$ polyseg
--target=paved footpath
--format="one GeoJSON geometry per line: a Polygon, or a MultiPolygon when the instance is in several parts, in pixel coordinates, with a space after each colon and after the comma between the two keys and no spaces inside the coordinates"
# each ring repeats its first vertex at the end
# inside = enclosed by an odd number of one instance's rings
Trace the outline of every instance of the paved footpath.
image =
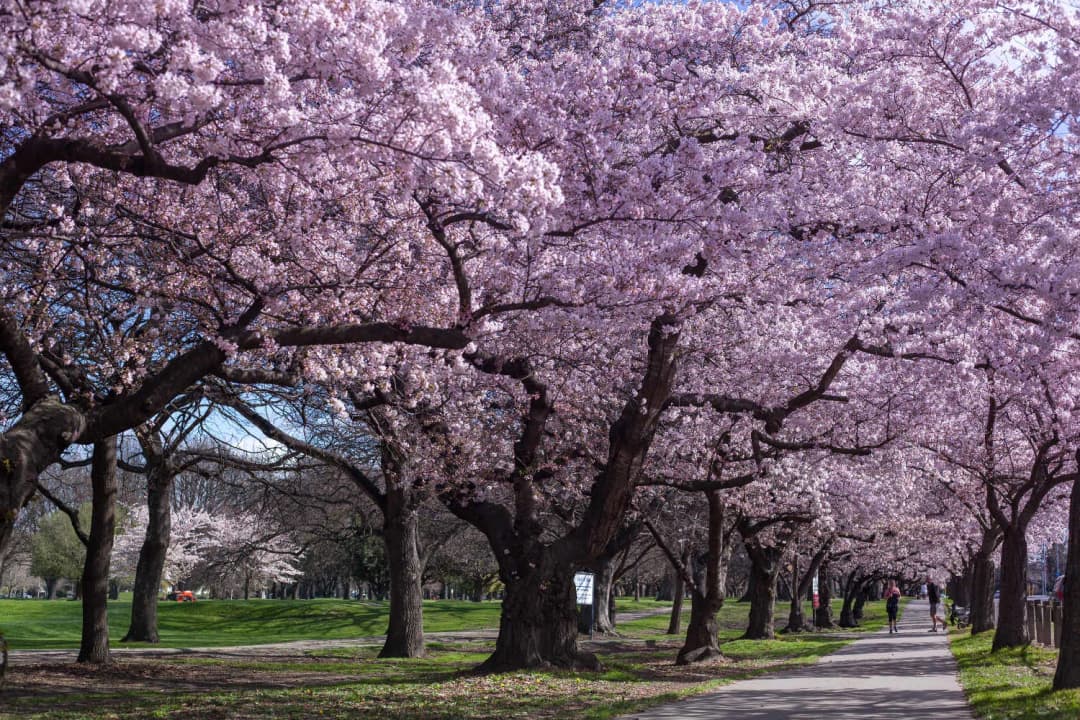
{"type": "Polygon", "coordinates": [[[973,718],[957,679],[957,669],[943,633],[930,633],[928,602],[915,600],[908,604],[900,624],[900,634],[889,635],[887,629],[858,640],[812,666],[734,683],[716,692],[628,716],[623,720],[702,720],[706,718],[727,718],[742,720],[909,720],[913,718],[933,720],[969,720],[973,718]]]}

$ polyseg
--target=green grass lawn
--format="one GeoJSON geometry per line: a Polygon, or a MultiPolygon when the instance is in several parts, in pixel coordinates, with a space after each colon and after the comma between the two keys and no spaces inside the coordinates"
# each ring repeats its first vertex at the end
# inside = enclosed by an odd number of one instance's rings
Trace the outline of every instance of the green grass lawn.
{"type": "MultiPolygon", "coordinates": [[[[672,663],[683,637],[666,635],[667,613],[621,624],[621,637],[587,646],[597,652],[606,669],[600,673],[542,670],[481,676],[471,672],[493,649],[490,641],[430,642],[428,657],[416,659],[377,659],[374,647],[334,647],[285,656],[279,652],[223,657],[124,658],[115,668],[82,668],[66,677],[55,668],[16,668],[6,700],[11,711],[37,720],[112,720],[131,717],[154,717],[169,720],[250,720],[270,718],[385,718],[391,720],[430,720],[518,718],[604,720],[714,689],[725,683],[814,662],[851,641],[851,636],[834,633],[795,634],[768,641],[734,640],[744,630],[749,606],[729,601],[719,615],[724,660],[679,668],[672,663]]],[[[872,629],[884,615],[883,603],[868,604],[863,629],[872,629]]],[[[619,610],[665,610],[664,603],[619,604],[619,610]]],[[[340,601],[315,601],[309,605],[326,610],[345,603],[340,601]]],[[[272,601],[250,602],[245,606],[256,609],[279,604],[272,601]]],[[[461,603],[455,604],[468,610],[477,604],[461,603]]],[[[428,621],[439,613],[431,609],[428,621]]]]}
{"type": "Polygon", "coordinates": [[[1057,658],[1056,650],[1034,646],[991,653],[992,633],[988,632],[975,636],[965,633],[953,633],[950,637],[951,647],[960,669],[960,681],[971,704],[979,717],[988,720],[1075,720],[1080,717],[1080,689],[1053,693],[1051,686],[1057,658]]]}
{"type": "MultiPolygon", "coordinates": [[[[159,607],[159,629],[162,647],[209,647],[270,643],[304,639],[323,640],[378,636],[386,632],[388,603],[321,599],[300,601],[282,600],[253,600],[245,601],[205,600],[194,603],[160,602],[159,607]]],[[[12,649],[58,649],[79,647],[82,603],[64,600],[0,600],[0,625],[12,649]]],[[[498,627],[500,603],[441,600],[424,602],[425,630],[429,632],[469,630],[498,627]]],[[[122,644],[118,642],[127,630],[130,618],[130,599],[109,602],[110,635],[116,647],[138,646],[143,644],[122,644]]]]}
{"type": "MultiPolygon", "coordinates": [[[[721,642],[736,640],[746,631],[749,603],[741,603],[728,599],[718,614],[719,636],[721,642]]],[[[622,623],[618,627],[619,633],[634,636],[649,635],[666,631],[670,617],[669,613],[656,615],[622,623]]],[[[858,628],[850,629],[836,628],[835,630],[875,631],[886,627],[887,617],[883,601],[866,603],[863,617],[858,628]]],[[[786,625],[790,604],[786,602],[778,602],[775,614],[775,626],[778,631],[786,625]]],[[[681,630],[685,632],[689,617],[690,600],[685,600],[681,630]]],[[[832,604],[834,620],[838,620],[842,604],[842,600],[833,600],[832,604]]],[[[813,612],[810,603],[805,603],[803,610],[806,618],[812,620],[813,612]]],[[[654,607],[670,609],[671,602],[661,604],[654,601],[654,607]]],[[[906,599],[901,604],[901,617],[906,603],[906,599]]],[[[622,605],[618,605],[618,610],[623,611],[622,605]]]]}
{"type": "MultiPolygon", "coordinates": [[[[332,640],[379,636],[386,631],[388,605],[384,602],[326,599],[301,601],[256,599],[247,601],[204,600],[193,603],[160,602],[159,607],[160,647],[213,647],[262,644],[298,640],[332,640]]],[[[0,600],[0,625],[12,649],[67,649],[78,648],[81,624],[81,603],[67,600],[0,600]]],[[[500,603],[441,600],[424,602],[425,632],[473,630],[498,627],[500,603]]],[[[670,602],[647,599],[618,598],[617,612],[656,612],[660,614],[623,623],[618,630],[630,636],[661,633],[667,628],[670,602]]],[[[719,614],[722,641],[733,640],[744,632],[748,605],[729,601],[719,614]]],[[[120,644],[130,619],[130,596],[109,603],[110,634],[115,647],[139,647],[142,643],[120,644]]],[[[866,630],[883,626],[884,611],[876,612],[874,603],[867,604],[866,630]]],[[[777,627],[786,623],[787,604],[777,604],[777,627]]],[[[683,629],[689,621],[689,601],[685,602],[683,629]]]]}

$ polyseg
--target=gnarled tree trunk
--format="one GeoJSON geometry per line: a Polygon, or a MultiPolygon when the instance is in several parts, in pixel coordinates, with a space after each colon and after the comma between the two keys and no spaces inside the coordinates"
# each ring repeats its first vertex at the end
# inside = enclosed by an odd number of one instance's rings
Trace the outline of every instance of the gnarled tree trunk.
{"type": "Polygon", "coordinates": [[[691,615],[684,643],[676,658],[676,665],[684,665],[721,656],[718,638],[718,625],[716,616],[723,602],[717,603],[715,597],[710,598],[695,589],[691,596],[691,615]]]}
{"type": "Polygon", "coordinates": [[[577,647],[578,619],[572,565],[556,557],[556,552],[546,548],[537,548],[527,556],[535,559],[530,562],[513,563],[519,568],[511,574],[502,574],[505,590],[495,651],[481,666],[481,670],[494,672],[519,668],[568,667],[599,669],[599,663],[595,656],[580,652],[577,647]]]}
{"type": "Polygon", "coordinates": [[[693,588],[690,619],[684,644],[677,655],[676,664],[687,664],[717,657],[722,654],[719,647],[717,613],[724,604],[728,564],[731,552],[730,536],[733,530],[732,523],[726,522],[725,511],[721,492],[717,490],[705,491],[708,507],[708,546],[706,552],[693,559],[693,588]]]}
{"type": "MultiPolygon", "coordinates": [[[[12,427],[0,435],[0,553],[7,551],[19,513],[34,494],[39,475],[46,468],[59,460],[63,452],[82,432],[85,426],[85,418],[74,409],[65,405],[55,396],[46,396],[33,404],[12,427]]],[[[21,342],[20,331],[7,317],[0,319],[0,341],[12,337],[14,342],[21,342]]]]}
{"type": "Polygon", "coordinates": [[[91,475],[93,491],[91,526],[82,580],[82,633],[78,662],[103,664],[110,662],[109,634],[107,610],[110,561],[115,531],[116,461],[117,439],[113,436],[94,444],[91,475]]]}
{"type": "Polygon", "coordinates": [[[993,642],[992,650],[1024,646],[1030,643],[1025,617],[1027,596],[1027,563],[1028,557],[1025,527],[1019,527],[1014,522],[1014,526],[1006,530],[1003,538],[1001,560],[1001,583],[998,618],[998,623],[993,642]]]}

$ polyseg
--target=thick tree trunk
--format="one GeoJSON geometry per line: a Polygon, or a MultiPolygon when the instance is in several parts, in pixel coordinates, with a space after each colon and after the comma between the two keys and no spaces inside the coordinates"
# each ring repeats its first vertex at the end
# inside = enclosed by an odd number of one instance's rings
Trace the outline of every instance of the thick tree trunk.
{"type": "Polygon", "coordinates": [[[159,642],[157,619],[157,607],[163,572],[171,537],[171,515],[170,498],[173,474],[163,467],[150,468],[148,476],[148,493],[147,497],[148,521],[145,537],[140,550],[135,579],[130,627],[121,642],[159,642]]]}
{"type": "Polygon", "coordinates": [[[676,665],[684,665],[721,656],[718,638],[718,625],[716,615],[722,605],[722,597],[718,602],[716,597],[708,597],[697,591],[693,591],[691,602],[691,615],[684,644],[677,656],[676,665]]]}
{"type": "Polygon", "coordinates": [[[597,563],[594,581],[594,604],[592,609],[594,620],[594,626],[595,632],[603,634],[616,634],[616,629],[613,618],[613,602],[611,596],[611,588],[615,570],[613,557],[606,556],[597,563]]]}
{"type": "Polygon", "coordinates": [[[691,616],[684,645],[677,654],[676,665],[702,661],[723,655],[719,648],[717,614],[724,604],[728,566],[731,552],[730,535],[733,528],[727,526],[722,494],[716,490],[706,491],[709,522],[707,552],[695,558],[688,553],[683,556],[691,559],[693,571],[694,591],[692,595],[691,616]]]}
{"type": "MultiPolygon", "coordinates": [[[[84,429],[85,421],[82,415],[53,396],[48,396],[36,402],[10,429],[0,435],[0,554],[7,551],[20,511],[34,495],[39,474],[46,468],[59,460],[64,450],[84,429]]],[[[0,334],[19,331],[0,320],[0,334]]]]}
{"type": "Polygon", "coordinates": [[[56,593],[59,582],[59,578],[45,578],[44,580],[46,588],[46,597],[48,600],[52,600],[56,599],[56,593]]]}
{"type": "Polygon", "coordinates": [[[791,586],[793,590],[790,605],[789,616],[787,626],[781,631],[785,633],[796,633],[807,629],[803,605],[805,592],[800,581],[800,573],[797,553],[792,561],[792,575],[791,586]]]}
{"type": "Polygon", "coordinates": [[[78,662],[104,664],[110,662],[109,635],[107,608],[110,561],[115,531],[116,461],[117,439],[113,436],[94,444],[91,475],[93,492],[91,525],[82,580],[82,635],[78,662]]]}
{"type": "Polygon", "coordinates": [[[387,636],[379,657],[422,657],[425,652],[423,626],[422,583],[422,571],[418,532],[418,515],[403,492],[389,491],[387,496],[383,534],[390,575],[390,615],[387,636]]]}
{"type": "Polygon", "coordinates": [[[965,566],[961,574],[951,578],[947,585],[949,596],[956,606],[971,608],[971,594],[972,566],[969,562],[965,566]]]}
{"type": "Polygon", "coordinates": [[[832,589],[830,584],[828,563],[824,561],[818,571],[819,589],[819,606],[816,610],[814,624],[818,629],[831,628],[835,627],[832,609],[832,589]]]}
{"type": "Polygon", "coordinates": [[[742,637],[746,639],[775,639],[774,621],[776,594],[776,582],[779,569],[779,560],[782,552],[779,548],[765,547],[753,547],[747,543],[747,548],[751,558],[750,579],[749,585],[753,592],[750,598],[751,604],[747,629],[742,637]]]}
{"type": "Polygon", "coordinates": [[[792,585],[795,589],[795,596],[792,600],[792,609],[787,618],[787,627],[783,628],[784,633],[800,633],[805,630],[812,630],[813,626],[807,623],[806,614],[802,608],[802,603],[807,600],[813,600],[813,584],[814,578],[818,578],[821,586],[820,573],[828,552],[829,543],[825,543],[813,556],[810,560],[810,565],[807,569],[806,573],[799,577],[799,559],[797,553],[792,563],[792,585]]]}
{"type": "Polygon", "coordinates": [[[971,625],[971,633],[975,634],[995,629],[994,598],[994,588],[995,566],[989,553],[980,553],[973,559],[972,578],[972,589],[970,613],[971,625]]]}
{"type": "Polygon", "coordinates": [[[854,619],[857,623],[863,619],[864,615],[864,606],[867,600],[868,590],[864,588],[857,592],[852,613],[854,619]]]}
{"type": "Polygon", "coordinates": [[[674,598],[674,589],[677,581],[678,571],[665,573],[663,580],[660,582],[658,592],[656,596],[656,601],[672,601],[674,598]]]}
{"type": "Polygon", "coordinates": [[[684,595],[685,595],[685,582],[681,574],[676,569],[674,584],[674,597],[667,632],[670,635],[676,635],[680,633],[684,595]]]}
{"type": "Polygon", "coordinates": [[[512,574],[503,572],[501,576],[505,585],[499,633],[494,653],[481,665],[481,671],[496,672],[527,668],[559,667],[597,670],[600,666],[595,656],[578,651],[577,609],[572,566],[553,557],[554,553],[545,548],[529,555],[535,560],[530,564],[526,561],[515,563],[518,570],[512,574]]]}
{"type": "Polygon", "coordinates": [[[1065,572],[1066,581],[1064,589],[1062,629],[1058,661],[1053,682],[1054,690],[1072,689],[1080,687],[1080,478],[1073,483],[1070,503],[1068,545],[1065,572]]]}
{"type": "Polygon", "coordinates": [[[995,651],[1002,648],[1021,647],[1030,643],[1025,617],[1027,596],[1026,577],[1028,555],[1025,528],[1014,526],[1004,533],[1001,557],[1001,583],[998,618],[998,624],[991,649],[995,651]]]}
{"type": "Polygon", "coordinates": [[[854,617],[853,608],[853,604],[857,589],[859,585],[855,580],[855,575],[853,571],[849,576],[845,584],[843,602],[840,615],[839,626],[845,628],[849,628],[858,627],[858,623],[854,617]]]}
{"type": "Polygon", "coordinates": [[[746,589],[742,595],[738,600],[739,603],[747,603],[751,602],[757,591],[755,586],[756,578],[752,571],[748,572],[746,589]]]}

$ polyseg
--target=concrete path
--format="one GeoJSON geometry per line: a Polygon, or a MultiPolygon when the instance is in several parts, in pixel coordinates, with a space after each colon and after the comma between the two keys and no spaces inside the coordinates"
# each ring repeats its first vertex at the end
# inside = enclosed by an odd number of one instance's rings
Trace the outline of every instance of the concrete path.
{"type": "Polygon", "coordinates": [[[864,637],[812,666],[735,683],[716,692],[630,716],[623,720],[689,720],[724,718],[743,720],[910,720],[914,718],[934,720],[973,720],[956,676],[956,667],[943,633],[930,633],[928,602],[915,600],[908,604],[900,624],[900,633],[891,635],[886,630],[864,637]]]}

